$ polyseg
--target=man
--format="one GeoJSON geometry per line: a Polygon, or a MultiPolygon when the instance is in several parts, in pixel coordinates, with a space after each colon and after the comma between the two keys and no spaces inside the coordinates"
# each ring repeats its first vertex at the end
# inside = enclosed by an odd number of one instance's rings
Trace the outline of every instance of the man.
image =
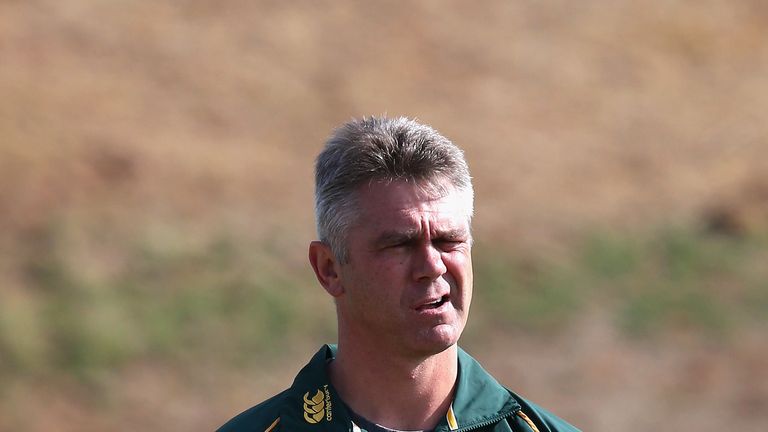
{"type": "Polygon", "coordinates": [[[373,118],[351,121],[334,132],[316,163],[316,214],[319,239],[309,245],[309,261],[321,285],[335,300],[338,323],[338,346],[324,346],[298,375],[291,388],[230,420],[219,431],[453,431],[574,431],[578,430],[548,412],[504,388],[456,345],[467,319],[473,288],[471,255],[472,239],[470,225],[473,212],[473,191],[469,171],[461,150],[429,127],[404,118],[373,118]]]}

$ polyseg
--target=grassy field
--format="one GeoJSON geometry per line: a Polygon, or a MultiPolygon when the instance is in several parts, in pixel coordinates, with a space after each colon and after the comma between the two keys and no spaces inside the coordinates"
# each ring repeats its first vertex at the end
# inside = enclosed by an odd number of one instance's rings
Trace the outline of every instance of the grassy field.
{"type": "MultiPolygon", "coordinates": [[[[93,263],[68,256],[72,249],[62,228],[52,228],[40,234],[38,246],[22,264],[26,292],[8,296],[0,307],[0,372],[7,378],[71,375],[85,382],[133,362],[149,360],[177,361],[206,358],[222,363],[222,367],[244,367],[258,361],[266,346],[278,352],[299,340],[333,340],[335,329],[332,305],[304,266],[292,268],[266,245],[239,240],[232,234],[224,234],[193,245],[177,239],[164,244],[149,236],[123,246],[122,259],[109,274],[93,275],[93,263]]],[[[628,338],[653,338],[678,330],[691,331],[707,337],[729,339],[745,327],[765,324],[768,319],[767,249],[764,237],[732,238],[680,229],[663,229],[640,238],[626,238],[605,234],[591,236],[564,258],[543,260],[505,255],[492,247],[479,245],[476,254],[477,292],[472,330],[465,339],[470,344],[479,344],[488,332],[559,332],[596,305],[611,312],[613,325],[628,338]]]]}
{"type": "Polygon", "coordinates": [[[312,162],[331,128],[350,117],[384,113],[412,116],[432,125],[465,148],[476,186],[475,251],[476,290],[471,319],[462,343],[504,382],[590,431],[679,429],[763,431],[768,420],[768,346],[764,336],[768,322],[768,125],[762,120],[768,109],[768,10],[759,1],[647,2],[509,2],[413,1],[407,7],[380,2],[169,1],[145,2],[31,0],[0,2],[0,431],[211,430],[230,416],[287,385],[319,343],[334,341],[334,309],[306,265],[306,245],[312,238],[312,162]]]}
{"type": "MultiPolygon", "coordinates": [[[[311,345],[335,340],[334,312],[329,298],[318,287],[307,266],[292,266],[279,245],[245,240],[231,232],[189,242],[184,232],[148,233],[125,244],[112,245],[122,257],[107,271],[78,256],[77,237],[63,225],[37,232],[36,245],[20,263],[25,291],[5,293],[0,312],[0,377],[8,384],[0,394],[5,429],[33,429],[38,421],[18,412],[20,385],[38,392],[83,394],[78,402],[97,427],[113,424],[114,418],[140,416],[138,412],[119,412],[123,390],[114,385],[138,365],[162,376],[172,367],[172,381],[183,380],[184,391],[220,389],[199,371],[204,366],[206,376],[250,375],[258,381],[238,383],[246,388],[255,386],[266,395],[288,383],[258,384],[264,373],[296,360],[297,351],[311,349],[311,345]]],[[[474,351],[500,353],[495,345],[534,338],[557,341],[594,314],[603,315],[605,330],[631,344],[659,347],[683,335],[721,350],[740,345],[742,334],[768,326],[768,249],[765,236],[734,237],[682,228],[663,228],[638,236],[605,232],[588,235],[558,258],[536,258],[507,254],[492,245],[476,245],[476,291],[471,322],[462,343],[474,351]]],[[[210,417],[227,414],[207,408],[210,417]]],[[[163,425],[137,420],[142,427],[163,425]]],[[[212,428],[217,419],[208,417],[205,423],[212,428]]],[[[72,428],[84,427],[82,420],[75,420],[72,428]]]]}

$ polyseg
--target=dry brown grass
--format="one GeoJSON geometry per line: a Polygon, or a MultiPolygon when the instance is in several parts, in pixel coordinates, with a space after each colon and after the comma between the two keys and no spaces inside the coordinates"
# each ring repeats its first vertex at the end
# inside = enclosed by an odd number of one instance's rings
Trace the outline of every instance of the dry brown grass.
{"type": "MultiPolygon", "coordinates": [[[[305,243],[312,236],[311,173],[313,158],[331,128],[348,118],[381,113],[413,116],[434,126],[466,149],[478,191],[476,227],[478,241],[509,251],[539,255],[558,253],[580,234],[596,227],[635,231],[669,223],[708,224],[718,230],[758,232],[768,221],[768,125],[763,118],[768,109],[768,7],[756,0],[684,2],[608,2],[416,1],[407,3],[335,1],[310,2],[185,0],[156,2],[11,0],[0,3],[0,295],[24,306],[35,302],[15,264],[37,249],[28,245],[51,224],[67,225],[73,250],[99,279],[122,261],[120,245],[169,225],[200,242],[226,227],[252,240],[284,235],[286,262],[302,263],[305,243]]],[[[596,347],[564,373],[543,365],[522,382],[543,400],[575,416],[589,431],[656,429],[667,416],[677,428],[760,430],[766,419],[753,416],[768,405],[765,389],[747,392],[766,372],[760,361],[766,345],[752,338],[708,364],[706,348],[672,344],[659,347],[666,364],[644,349],[591,340],[578,332],[572,337],[596,347]],[[690,388],[667,388],[670,371],[702,370],[703,384],[689,374],[684,377],[690,388]],[[627,370],[657,370],[660,378],[640,379],[627,370]],[[602,382],[600,363],[615,374],[613,385],[602,382]],[[659,406],[683,406],[680,412],[656,411],[659,406]],[[612,414],[592,414],[609,402],[612,414]],[[728,403],[717,404],[720,387],[728,403]],[[739,368],[747,363],[757,378],[739,368]]],[[[0,409],[0,430],[11,430],[24,423],[28,430],[208,430],[238,407],[284,385],[301,359],[276,372],[280,378],[265,384],[253,382],[259,375],[193,368],[196,379],[153,365],[135,364],[116,377],[114,400],[102,406],[72,382],[23,382],[4,390],[13,396],[0,409]]],[[[550,347],[533,344],[532,360],[563,357],[550,347]]],[[[600,333],[589,321],[583,331],[600,333]]]]}

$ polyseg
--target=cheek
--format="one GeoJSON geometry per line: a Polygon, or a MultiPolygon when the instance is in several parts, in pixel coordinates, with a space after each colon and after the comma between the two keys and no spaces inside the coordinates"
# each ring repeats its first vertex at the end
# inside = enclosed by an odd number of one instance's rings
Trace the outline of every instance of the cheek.
{"type": "Polygon", "coordinates": [[[472,267],[471,256],[466,253],[462,253],[456,252],[457,253],[450,254],[444,258],[444,262],[449,271],[454,274],[456,278],[467,279],[471,282],[472,276],[472,267]]]}
{"type": "Polygon", "coordinates": [[[382,301],[390,297],[394,297],[398,287],[403,285],[403,270],[406,266],[400,264],[401,259],[388,259],[386,260],[379,260],[372,265],[360,266],[356,268],[354,272],[348,275],[349,288],[355,292],[355,297],[362,300],[371,302],[382,301]]]}
{"type": "Polygon", "coordinates": [[[372,278],[383,281],[386,280],[394,281],[402,278],[404,273],[409,269],[409,259],[406,253],[393,253],[387,255],[383,254],[378,258],[374,264],[368,267],[368,275],[372,278]]]}
{"type": "Polygon", "coordinates": [[[446,276],[450,278],[450,282],[455,288],[460,291],[461,296],[468,302],[472,295],[473,279],[473,275],[471,257],[465,254],[458,254],[445,261],[448,272],[446,276]]]}

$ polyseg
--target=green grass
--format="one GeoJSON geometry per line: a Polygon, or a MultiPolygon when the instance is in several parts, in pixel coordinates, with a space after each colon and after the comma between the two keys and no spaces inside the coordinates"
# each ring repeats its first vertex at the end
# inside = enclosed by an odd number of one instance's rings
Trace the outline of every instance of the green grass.
{"type": "Polygon", "coordinates": [[[573,271],[562,263],[542,262],[532,262],[528,260],[492,255],[480,249],[475,260],[475,299],[473,317],[485,321],[484,325],[500,329],[520,329],[528,331],[556,331],[573,318],[584,307],[584,301],[578,297],[583,294],[581,286],[576,280],[572,279],[573,271]]]}
{"type": "MultiPolygon", "coordinates": [[[[77,251],[86,243],[75,241],[68,227],[59,223],[39,232],[18,267],[26,285],[22,293],[7,297],[0,304],[0,375],[21,377],[66,374],[86,381],[135,361],[155,360],[181,364],[204,360],[223,367],[243,367],[265,361],[282,348],[300,340],[325,341],[334,340],[334,314],[331,300],[319,289],[306,264],[291,264],[283,249],[229,232],[189,241],[182,231],[147,231],[146,235],[116,241],[117,260],[106,266],[96,257],[89,260],[77,251]]],[[[666,228],[643,235],[594,234],[575,246],[565,258],[547,260],[501,254],[478,243],[475,259],[475,295],[470,342],[489,329],[558,333],[596,305],[611,312],[616,326],[628,337],[655,337],[669,331],[690,331],[708,336],[727,337],[742,326],[765,323],[768,317],[767,250],[765,238],[735,238],[714,236],[689,229],[666,228]]]]}
{"type": "Polygon", "coordinates": [[[88,380],[92,375],[115,369],[133,360],[154,359],[173,361],[203,358],[227,364],[241,365],[259,361],[268,353],[301,338],[329,339],[333,337],[333,305],[315,287],[308,271],[299,271],[263,255],[258,245],[221,236],[199,246],[157,245],[157,240],[149,238],[127,244],[120,268],[106,278],[93,278],[87,268],[90,263],[73,261],[59,231],[52,230],[45,235],[50,236],[23,266],[28,295],[23,307],[3,302],[0,306],[0,373],[38,375],[64,372],[88,380]]]}
{"type": "Polygon", "coordinates": [[[768,320],[768,285],[764,282],[768,277],[768,245],[763,237],[724,237],[684,228],[665,228],[643,235],[624,235],[603,232],[589,236],[564,259],[531,261],[526,258],[501,256],[495,251],[478,248],[476,271],[476,304],[495,317],[488,322],[502,328],[549,331],[563,329],[581,313],[587,313],[594,304],[610,310],[618,327],[629,337],[653,337],[668,331],[689,331],[722,336],[742,326],[768,320]]]}

